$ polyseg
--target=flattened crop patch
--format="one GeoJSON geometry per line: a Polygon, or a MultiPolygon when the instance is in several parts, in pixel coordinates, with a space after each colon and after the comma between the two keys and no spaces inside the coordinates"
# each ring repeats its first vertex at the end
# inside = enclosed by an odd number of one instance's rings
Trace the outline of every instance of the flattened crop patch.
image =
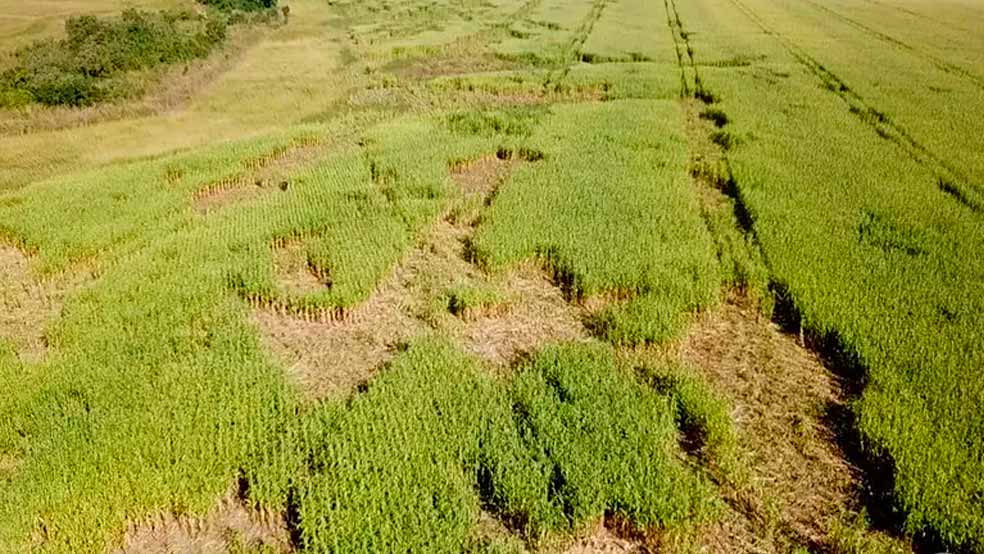
{"type": "Polygon", "coordinates": [[[275,269],[278,285],[290,294],[302,295],[323,290],[331,286],[327,275],[319,275],[308,262],[302,242],[296,241],[289,241],[275,249],[275,269]]]}
{"type": "Polygon", "coordinates": [[[696,368],[704,379],[733,406],[733,413],[748,471],[747,484],[722,489],[734,511],[703,534],[704,546],[714,552],[783,551],[798,545],[830,545],[834,534],[846,514],[859,508],[860,473],[841,449],[831,418],[846,411],[846,394],[841,379],[828,370],[817,356],[799,344],[795,336],[783,333],[777,325],[759,317],[755,310],[730,301],[716,311],[702,315],[679,345],[679,356],[688,366],[696,368]],[[777,536],[769,529],[782,531],[777,536]]]}
{"type": "Polygon", "coordinates": [[[47,280],[41,280],[30,267],[29,258],[15,247],[0,244],[0,336],[13,342],[21,359],[29,362],[38,361],[46,355],[48,345],[45,333],[47,325],[61,313],[64,296],[77,285],[81,278],[74,275],[60,275],[47,280]]]}
{"type": "Polygon", "coordinates": [[[460,331],[459,338],[466,350],[498,365],[509,365],[551,343],[584,340],[588,338],[579,309],[567,302],[560,289],[555,286],[543,272],[531,267],[523,267],[507,276],[503,288],[509,300],[507,308],[496,313],[482,314],[468,320],[460,331]]]}
{"type": "MultiPolygon", "coordinates": [[[[254,320],[261,332],[263,343],[287,366],[289,376],[309,398],[316,399],[346,395],[356,390],[392,358],[400,346],[408,341],[424,328],[423,323],[411,316],[408,309],[409,299],[402,265],[381,284],[367,301],[347,312],[344,318],[328,321],[308,321],[268,309],[259,309],[254,312],[254,320]]],[[[324,286],[312,276],[294,284],[298,286],[324,286]]]]}
{"type": "Polygon", "coordinates": [[[477,160],[458,165],[452,171],[452,178],[465,194],[480,194],[488,197],[494,194],[497,188],[520,161],[511,158],[503,159],[497,156],[487,156],[477,160]]]}
{"type": "Polygon", "coordinates": [[[161,515],[131,527],[125,534],[123,547],[110,551],[114,554],[232,554],[242,552],[265,552],[283,554],[292,551],[287,526],[281,516],[248,508],[233,494],[229,494],[203,517],[177,516],[171,514],[161,515]]]}

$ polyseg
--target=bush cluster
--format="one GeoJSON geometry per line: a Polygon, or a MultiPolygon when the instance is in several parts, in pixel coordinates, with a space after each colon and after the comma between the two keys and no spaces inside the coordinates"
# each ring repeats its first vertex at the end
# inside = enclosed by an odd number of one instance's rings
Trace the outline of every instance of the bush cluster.
{"type": "Polygon", "coordinates": [[[246,11],[244,12],[266,10],[277,7],[277,0],[198,0],[201,4],[221,10],[229,12],[238,11],[246,11]]]}
{"type": "Polygon", "coordinates": [[[0,74],[0,102],[10,106],[34,101],[49,105],[87,105],[98,101],[130,95],[136,87],[132,79],[127,78],[129,72],[206,57],[226,36],[226,21],[220,17],[201,18],[189,12],[173,11],[149,12],[128,8],[119,17],[103,18],[88,15],[71,17],[65,22],[66,35],[63,39],[39,41],[16,52],[16,64],[0,74]]]}

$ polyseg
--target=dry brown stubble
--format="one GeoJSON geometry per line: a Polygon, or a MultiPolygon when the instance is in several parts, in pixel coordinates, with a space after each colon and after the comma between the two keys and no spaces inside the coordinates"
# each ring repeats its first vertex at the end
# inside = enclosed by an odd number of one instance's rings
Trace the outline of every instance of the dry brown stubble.
{"type": "Polygon", "coordinates": [[[45,333],[48,325],[59,316],[66,296],[92,276],[83,271],[69,271],[56,275],[41,277],[31,267],[29,257],[15,247],[0,243],[0,337],[12,342],[21,360],[25,362],[38,362],[44,359],[49,349],[45,333]]]}
{"type": "Polygon", "coordinates": [[[282,289],[291,294],[303,295],[327,289],[329,285],[326,280],[316,275],[308,262],[302,241],[297,240],[291,240],[279,247],[274,249],[274,264],[277,282],[282,289]]]}
{"type": "Polygon", "coordinates": [[[366,302],[352,310],[344,319],[324,322],[308,321],[262,309],[254,312],[254,319],[258,325],[265,344],[284,361],[291,379],[298,384],[304,394],[313,399],[344,396],[353,392],[394,356],[399,347],[424,330],[424,324],[409,314],[408,297],[403,275],[405,269],[401,267],[383,282],[366,302]]]}
{"type": "Polygon", "coordinates": [[[500,285],[509,302],[502,310],[469,318],[451,331],[466,351],[476,355],[498,367],[506,367],[514,365],[543,347],[553,343],[589,340],[589,336],[583,324],[583,315],[579,309],[566,301],[559,288],[552,283],[542,269],[526,264],[506,274],[500,285]]]}
{"type": "Polygon", "coordinates": [[[490,155],[455,166],[451,172],[453,181],[465,195],[480,195],[485,199],[491,197],[499,186],[521,161],[513,159],[503,159],[495,155],[490,155]]]}
{"type": "Polygon", "coordinates": [[[559,551],[562,554],[642,554],[650,551],[638,542],[619,537],[600,521],[591,531],[559,551]]]}
{"type": "Polygon", "coordinates": [[[292,146],[281,152],[256,162],[255,168],[218,183],[209,184],[195,195],[193,206],[198,213],[206,215],[230,206],[240,205],[244,203],[270,194],[288,192],[291,186],[291,175],[312,165],[324,156],[334,143],[332,140],[319,141],[312,140],[292,146]]]}
{"type": "Polygon", "coordinates": [[[246,549],[265,547],[264,552],[287,553],[292,551],[288,530],[282,517],[272,513],[250,509],[233,493],[227,495],[203,517],[181,516],[163,514],[131,526],[125,533],[122,547],[109,551],[115,554],[222,554],[242,552],[246,549]]]}
{"type": "Polygon", "coordinates": [[[730,402],[739,438],[740,455],[747,474],[738,479],[724,478],[720,489],[730,509],[722,520],[703,529],[699,538],[700,552],[786,552],[797,546],[829,549],[832,531],[845,520],[846,515],[859,508],[860,471],[848,460],[828,419],[828,414],[844,410],[847,399],[843,381],[826,368],[819,357],[802,346],[796,338],[760,316],[754,308],[744,305],[740,297],[732,297],[717,310],[701,315],[684,338],[669,348],[686,366],[694,369],[715,391],[730,402]]]}

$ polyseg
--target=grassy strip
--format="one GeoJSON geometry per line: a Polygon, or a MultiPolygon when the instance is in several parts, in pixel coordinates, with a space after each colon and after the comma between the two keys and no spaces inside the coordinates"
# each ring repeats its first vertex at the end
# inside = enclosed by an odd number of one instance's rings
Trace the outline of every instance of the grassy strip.
{"type": "Polygon", "coordinates": [[[481,508],[491,512],[533,544],[542,544],[550,532],[568,534],[603,516],[646,531],[696,521],[713,513],[713,497],[707,484],[677,462],[677,433],[670,399],[637,383],[625,367],[617,364],[610,348],[599,344],[555,347],[540,354],[507,385],[482,373],[475,362],[439,340],[429,339],[416,344],[394,362],[387,372],[347,406],[331,405],[319,410],[306,422],[304,471],[294,494],[304,548],[328,552],[376,552],[383,551],[476,552],[504,546],[499,540],[474,535],[481,508]]]}
{"type": "Polygon", "coordinates": [[[703,223],[685,170],[686,146],[679,129],[678,105],[638,101],[620,101],[601,104],[558,107],[533,136],[531,144],[543,153],[544,161],[518,169],[498,194],[473,243],[479,258],[491,267],[500,268],[534,256],[543,259],[571,297],[577,298],[608,293],[627,298],[627,302],[614,305],[599,316],[598,325],[605,337],[617,342],[660,341],[676,333],[683,324],[682,313],[715,303],[718,293],[717,264],[712,241],[703,223]]]}
{"type": "Polygon", "coordinates": [[[787,308],[796,307],[785,318],[814,337],[818,346],[830,350],[865,388],[854,408],[867,455],[894,467],[893,478],[880,484],[891,491],[909,531],[928,531],[946,541],[979,549],[984,543],[984,511],[976,500],[984,491],[977,475],[982,474],[984,386],[970,376],[984,352],[976,316],[984,305],[980,257],[967,254],[982,250],[980,217],[939,190],[933,171],[912,161],[903,151],[882,140],[838,104],[837,98],[798,78],[785,81],[782,87],[764,86],[752,78],[710,72],[716,89],[728,98],[722,105],[742,133],[771,137],[741,145],[731,153],[736,182],[787,308]],[[809,100],[814,110],[791,112],[786,109],[790,97],[809,100]]]}

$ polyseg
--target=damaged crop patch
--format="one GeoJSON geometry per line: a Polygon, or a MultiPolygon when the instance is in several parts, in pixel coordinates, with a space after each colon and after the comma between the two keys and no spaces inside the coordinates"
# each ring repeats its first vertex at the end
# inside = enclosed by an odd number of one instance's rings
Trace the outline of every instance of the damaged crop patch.
{"type": "MultiPolygon", "coordinates": [[[[324,320],[297,317],[270,309],[254,309],[254,320],[260,330],[263,343],[286,365],[288,376],[308,398],[316,399],[345,396],[367,381],[392,358],[401,345],[422,331],[426,327],[409,312],[411,302],[405,283],[406,261],[370,295],[368,300],[347,311],[343,317],[324,320]]],[[[321,286],[321,281],[311,277],[304,277],[307,286],[321,286]]]]}
{"type": "Polygon", "coordinates": [[[130,526],[125,532],[122,547],[109,551],[113,554],[182,554],[187,553],[234,554],[241,552],[260,552],[274,554],[286,554],[294,551],[285,522],[281,516],[267,511],[250,508],[233,492],[226,496],[204,516],[199,517],[183,515],[163,514],[130,526]]]}
{"type": "Polygon", "coordinates": [[[46,355],[49,346],[46,331],[49,324],[60,315],[65,298],[86,280],[85,273],[67,272],[52,276],[40,276],[31,267],[30,258],[17,248],[0,243],[0,338],[11,341],[21,360],[30,362],[39,361],[46,355]]]}
{"type": "Polygon", "coordinates": [[[501,288],[508,303],[502,309],[480,312],[466,319],[464,325],[452,328],[451,332],[460,342],[465,350],[499,366],[507,366],[531,355],[547,345],[566,342],[587,340],[588,334],[582,321],[582,316],[578,308],[566,301],[560,289],[555,286],[544,273],[531,266],[526,266],[514,270],[501,280],[501,288]]]}

